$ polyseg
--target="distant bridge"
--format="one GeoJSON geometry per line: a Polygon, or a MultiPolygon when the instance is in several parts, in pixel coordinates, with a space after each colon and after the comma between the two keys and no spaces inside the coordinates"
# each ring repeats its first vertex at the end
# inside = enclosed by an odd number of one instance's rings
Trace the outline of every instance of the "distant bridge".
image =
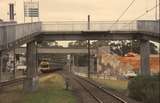
{"type": "MultiPolygon", "coordinates": [[[[46,47],[44,48],[37,48],[37,53],[40,54],[87,54],[88,53],[88,49],[82,48],[57,48],[47,47],[49,48],[46,47]]],[[[20,48],[15,49],[15,53],[18,54],[25,54],[26,52],[26,48],[22,47],[20,48]]],[[[96,49],[90,49],[91,53],[91,54],[95,54],[96,53],[96,49]]]]}

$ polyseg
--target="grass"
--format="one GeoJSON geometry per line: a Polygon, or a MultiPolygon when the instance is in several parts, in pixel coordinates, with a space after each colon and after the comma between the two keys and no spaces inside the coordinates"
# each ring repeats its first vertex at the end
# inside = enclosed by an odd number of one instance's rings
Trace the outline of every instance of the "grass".
{"type": "Polygon", "coordinates": [[[108,88],[122,92],[122,91],[126,91],[128,88],[128,81],[126,80],[114,80],[104,79],[106,80],[102,79],[95,79],[97,78],[93,79],[97,82],[101,83],[103,85],[108,88]]]}
{"type": "Polygon", "coordinates": [[[40,86],[38,91],[33,93],[27,93],[22,91],[21,88],[14,88],[16,89],[9,91],[10,90],[6,90],[10,92],[7,93],[5,90],[4,94],[0,94],[0,103],[74,103],[76,102],[75,98],[70,91],[65,90],[64,87],[64,81],[62,77],[60,75],[56,74],[50,74],[50,75],[43,77],[40,80],[40,86]],[[10,100],[8,98],[9,96],[10,100]]]}

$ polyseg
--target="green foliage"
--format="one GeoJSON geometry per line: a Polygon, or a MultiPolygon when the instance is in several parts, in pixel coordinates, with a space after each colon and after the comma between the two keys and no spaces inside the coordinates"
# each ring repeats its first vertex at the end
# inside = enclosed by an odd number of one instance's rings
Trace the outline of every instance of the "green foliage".
{"type": "Polygon", "coordinates": [[[42,42],[38,42],[38,46],[41,47],[57,47],[57,48],[62,46],[58,45],[58,42],[56,41],[40,41],[42,42]]]}
{"type": "MultiPolygon", "coordinates": [[[[110,43],[111,49],[113,52],[119,55],[123,56],[129,52],[133,52],[139,54],[140,54],[140,40],[135,40],[131,41],[127,40],[128,41],[124,40],[122,40],[120,41],[112,42],[110,43]]],[[[150,50],[151,54],[157,54],[157,49],[156,51],[157,47],[154,43],[150,42],[150,50]]]]}
{"type": "MultiPolygon", "coordinates": [[[[139,54],[140,54],[140,40],[132,40],[134,41],[128,40],[122,40],[112,41],[100,40],[96,40],[98,41],[93,41],[90,46],[92,47],[90,48],[95,48],[103,46],[110,46],[112,52],[113,52],[119,55],[123,56],[129,52],[133,52],[139,54]]],[[[69,47],[76,48],[87,48],[87,41],[85,40],[81,40],[74,42],[70,42],[69,45],[69,47]]],[[[150,42],[150,48],[151,54],[157,54],[157,47],[154,43],[150,42]]]]}
{"type": "Polygon", "coordinates": [[[78,40],[75,42],[70,42],[68,46],[72,48],[87,48],[88,42],[85,40],[78,40]]]}
{"type": "Polygon", "coordinates": [[[130,97],[135,99],[139,101],[143,101],[145,103],[159,103],[160,99],[159,100],[160,94],[160,76],[138,76],[138,77],[131,79],[128,86],[129,91],[129,95],[130,97]]]}
{"type": "Polygon", "coordinates": [[[52,74],[48,76],[41,79],[40,80],[40,84],[41,84],[40,88],[37,92],[25,94],[25,97],[24,97],[22,102],[19,103],[75,103],[75,101],[76,101],[74,97],[70,91],[67,91],[63,88],[65,88],[64,84],[64,80],[63,79],[60,75],[56,74],[52,74]]]}
{"type": "Polygon", "coordinates": [[[127,90],[128,82],[128,80],[118,80],[104,79],[100,79],[94,78],[95,81],[100,83],[106,87],[111,89],[116,90],[120,92],[123,92],[127,90]]]}
{"type": "Polygon", "coordinates": [[[48,74],[48,75],[40,77],[39,82],[39,87],[38,91],[34,92],[24,92],[22,88],[22,86],[16,87],[18,86],[12,87],[4,88],[2,92],[1,90],[0,97],[0,103],[76,103],[76,99],[74,95],[73,95],[71,91],[69,91],[65,90],[64,79],[58,74],[48,74]]]}

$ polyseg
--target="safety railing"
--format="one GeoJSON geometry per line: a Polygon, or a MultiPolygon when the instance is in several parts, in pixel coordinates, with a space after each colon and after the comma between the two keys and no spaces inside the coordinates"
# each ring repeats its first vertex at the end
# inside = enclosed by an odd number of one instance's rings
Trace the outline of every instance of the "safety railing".
{"type": "MultiPolygon", "coordinates": [[[[117,23],[114,21],[91,21],[90,24],[90,31],[138,31],[149,32],[158,33],[160,32],[159,25],[160,25],[158,19],[157,21],[151,20],[139,20],[134,22],[126,21],[120,21],[117,23]]],[[[42,31],[88,31],[88,22],[86,21],[60,21],[58,22],[43,22],[42,25],[42,31]]]]}
{"type": "Polygon", "coordinates": [[[137,20],[137,25],[138,31],[152,32],[155,33],[160,33],[160,20],[154,21],[156,20],[139,20],[138,22],[137,20]]]}
{"type": "Polygon", "coordinates": [[[34,22],[36,23],[32,23],[18,24],[14,23],[16,24],[10,24],[6,25],[8,24],[2,25],[1,23],[0,28],[0,48],[1,50],[2,46],[7,45],[9,43],[13,42],[26,36],[31,35],[34,33],[39,32],[41,32],[41,23],[39,22],[34,22]]]}
{"type": "MultiPolygon", "coordinates": [[[[2,45],[5,45],[18,39],[22,38],[26,36],[31,35],[34,33],[43,31],[44,32],[53,31],[51,32],[58,31],[88,31],[88,22],[86,21],[61,21],[59,22],[42,22],[44,23],[38,22],[32,23],[18,24],[14,23],[10,24],[0,25],[0,50],[2,45]]],[[[156,21],[142,20],[140,21],[136,21],[131,23],[128,21],[120,21],[117,23],[114,22],[116,21],[91,21],[90,24],[90,31],[144,31],[148,32],[159,33],[160,32],[159,28],[159,23],[160,21],[156,21]]]]}
{"type": "MultiPolygon", "coordinates": [[[[86,21],[61,21],[57,22],[43,22],[42,25],[42,31],[87,31],[88,29],[88,22],[86,21]]],[[[128,21],[121,21],[115,24],[113,23],[116,21],[93,21],[91,22],[90,23],[90,31],[133,31],[137,30],[137,27],[136,22],[135,22],[131,24],[128,23],[128,21]]]]}

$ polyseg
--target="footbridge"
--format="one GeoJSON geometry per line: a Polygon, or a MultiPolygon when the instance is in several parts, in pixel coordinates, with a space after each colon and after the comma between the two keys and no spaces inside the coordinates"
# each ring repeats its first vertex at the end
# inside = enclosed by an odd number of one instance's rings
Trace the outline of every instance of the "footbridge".
{"type": "MultiPolygon", "coordinates": [[[[87,54],[88,53],[88,49],[86,48],[59,48],[47,47],[49,48],[45,47],[41,47],[37,48],[37,53],[40,54],[87,54]]],[[[26,54],[26,48],[24,47],[19,48],[15,49],[15,54],[26,54]]],[[[96,53],[96,49],[90,49],[91,54],[95,54],[96,53]]]]}
{"type": "MultiPolygon", "coordinates": [[[[153,21],[142,20],[138,21],[133,22],[135,23],[130,23],[127,21],[119,21],[119,23],[115,24],[114,23],[114,21],[110,22],[111,21],[93,21],[88,24],[88,22],[86,21],[72,21],[50,22],[38,22],[32,23],[18,24],[14,22],[15,23],[0,24],[0,61],[1,59],[0,66],[0,75],[2,71],[2,67],[3,61],[2,63],[3,56],[7,50],[8,51],[13,50],[13,49],[18,48],[23,44],[27,44],[26,50],[27,58],[27,71],[26,76],[27,78],[24,84],[25,91],[26,90],[31,91],[36,90],[37,86],[38,77],[37,68],[37,43],[40,41],[64,40],[140,40],[141,65],[141,74],[144,75],[149,75],[150,73],[149,64],[149,60],[150,48],[149,41],[152,40],[150,41],[160,42],[160,29],[159,31],[160,25],[160,21],[153,21]],[[112,28],[113,23],[114,25],[112,28]]],[[[46,50],[49,52],[54,51],[50,50],[46,50]]],[[[47,51],[42,51],[45,52],[47,51]]]]}
{"type": "Polygon", "coordinates": [[[87,21],[72,21],[52,22],[38,22],[21,24],[17,24],[16,22],[0,24],[0,50],[15,48],[15,46],[18,46],[31,41],[35,40],[35,39],[40,41],[41,40],[128,40],[139,39],[150,40],[154,41],[159,42],[159,21],[150,21],[140,20],[142,21],[137,21],[131,24],[126,21],[122,21],[118,23],[113,27],[112,28],[112,24],[115,22],[113,21],[94,21],[90,23],[90,30],[88,30],[88,26],[87,21]]]}

